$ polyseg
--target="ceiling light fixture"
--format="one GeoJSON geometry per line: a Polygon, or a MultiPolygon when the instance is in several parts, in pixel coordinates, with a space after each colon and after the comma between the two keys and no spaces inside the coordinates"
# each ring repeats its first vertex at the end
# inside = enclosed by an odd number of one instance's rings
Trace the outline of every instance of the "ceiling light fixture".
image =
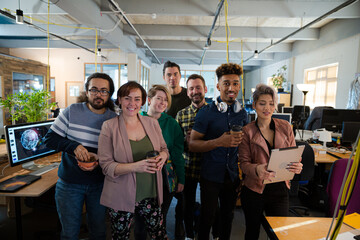
{"type": "Polygon", "coordinates": [[[97,56],[101,56],[101,48],[98,48],[97,52],[97,56]]]}
{"type": "Polygon", "coordinates": [[[258,28],[258,18],[257,16],[256,25],[256,45],[254,53],[254,57],[256,60],[259,56],[259,54],[257,48],[257,42],[258,28]]]}
{"type": "Polygon", "coordinates": [[[18,1],[19,3],[19,9],[16,10],[16,23],[19,24],[23,24],[24,22],[23,15],[23,11],[21,9],[20,4],[20,0],[18,1]]]}
{"type": "Polygon", "coordinates": [[[22,24],[24,23],[23,16],[23,11],[19,9],[17,9],[16,12],[16,23],[18,24],[22,24]]]}

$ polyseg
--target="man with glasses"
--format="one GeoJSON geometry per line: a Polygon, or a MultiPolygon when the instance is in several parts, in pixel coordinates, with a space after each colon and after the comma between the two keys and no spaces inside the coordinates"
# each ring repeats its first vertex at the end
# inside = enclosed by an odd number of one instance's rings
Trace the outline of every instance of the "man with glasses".
{"type": "Polygon", "coordinates": [[[114,109],[114,104],[111,97],[114,92],[114,85],[112,80],[107,74],[101,73],[94,73],[88,77],[85,84],[86,92],[86,101],[73,104],[66,108],[57,118],[47,133],[45,142],[46,146],[57,151],[62,151],[62,160],[58,172],[59,179],[56,185],[55,194],[56,205],[60,221],[62,226],[61,239],[79,239],[79,235],[82,218],[82,210],[85,201],[88,223],[89,235],[89,239],[106,239],[105,211],[105,207],[100,204],[100,198],[103,186],[104,177],[97,161],[93,167],[86,168],[78,165],[79,161],[90,161],[90,153],[97,153],[98,143],[98,138],[103,122],[116,116],[114,109]]]}

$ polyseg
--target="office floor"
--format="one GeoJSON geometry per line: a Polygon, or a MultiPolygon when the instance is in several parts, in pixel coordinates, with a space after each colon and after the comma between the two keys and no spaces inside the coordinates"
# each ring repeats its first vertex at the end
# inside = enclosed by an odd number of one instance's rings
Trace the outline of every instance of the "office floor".
{"type": "MultiPolygon", "coordinates": [[[[54,240],[59,239],[59,225],[56,211],[48,208],[37,207],[32,212],[22,216],[24,239],[33,240],[33,239],[40,240],[54,240]]],[[[16,233],[15,218],[8,219],[7,215],[7,208],[0,204],[0,239],[5,240],[9,240],[16,239],[16,233]]],[[[244,239],[245,224],[243,212],[241,208],[236,208],[235,213],[232,230],[231,239],[235,239],[240,240],[244,239]]],[[[167,229],[170,239],[174,239],[174,228],[175,224],[174,211],[176,204],[176,199],[174,199],[170,207],[167,220],[168,224],[167,229]]],[[[85,223],[80,230],[80,239],[87,239],[87,231],[85,223]]],[[[310,210],[310,216],[324,216],[324,213],[314,210],[310,210]]],[[[266,240],[267,238],[265,231],[262,228],[259,240],[266,240]]],[[[108,239],[111,239],[110,227],[108,229],[108,239]]],[[[84,215],[84,223],[86,222],[84,215]]]]}

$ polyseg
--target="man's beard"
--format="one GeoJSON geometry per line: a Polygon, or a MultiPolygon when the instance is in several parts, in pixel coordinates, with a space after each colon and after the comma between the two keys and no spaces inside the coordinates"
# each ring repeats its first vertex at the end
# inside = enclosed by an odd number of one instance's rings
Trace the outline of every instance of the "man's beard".
{"type": "Polygon", "coordinates": [[[196,104],[198,104],[202,102],[204,98],[204,96],[200,95],[196,94],[198,95],[195,95],[191,97],[191,101],[196,104]],[[195,99],[195,96],[199,96],[200,98],[199,97],[196,101],[195,99]]]}
{"type": "Polygon", "coordinates": [[[106,107],[108,102],[104,102],[104,100],[100,98],[97,98],[92,101],[88,101],[91,107],[92,107],[97,110],[98,110],[102,109],[106,107]],[[102,100],[102,103],[101,104],[97,104],[95,103],[98,99],[102,100]]]}

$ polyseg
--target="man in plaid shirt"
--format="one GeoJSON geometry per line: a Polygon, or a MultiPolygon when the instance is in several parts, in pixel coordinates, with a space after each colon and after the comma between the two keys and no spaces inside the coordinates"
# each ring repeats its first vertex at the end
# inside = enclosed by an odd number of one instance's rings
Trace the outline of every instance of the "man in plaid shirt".
{"type": "Polygon", "coordinates": [[[189,152],[188,145],[190,137],[190,133],[195,121],[195,117],[199,110],[201,108],[207,104],[205,101],[205,94],[207,91],[204,78],[200,75],[196,74],[192,74],[187,80],[187,94],[191,101],[191,105],[179,111],[176,116],[177,121],[183,129],[185,137],[184,151],[185,167],[185,184],[184,191],[185,209],[184,220],[187,239],[194,239],[194,209],[195,205],[197,184],[200,182],[200,172],[202,156],[202,153],[189,152]]]}

